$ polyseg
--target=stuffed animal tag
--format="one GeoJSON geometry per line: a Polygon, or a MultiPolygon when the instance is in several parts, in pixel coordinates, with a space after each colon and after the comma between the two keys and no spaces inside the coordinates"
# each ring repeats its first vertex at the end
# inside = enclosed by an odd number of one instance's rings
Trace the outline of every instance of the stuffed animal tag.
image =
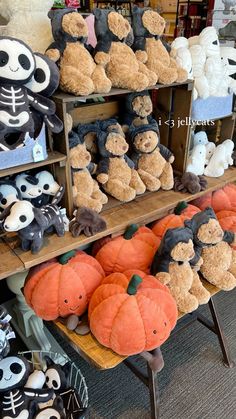
{"type": "Polygon", "coordinates": [[[38,162],[44,160],[43,148],[42,147],[38,142],[36,139],[36,143],[34,147],[33,148],[33,156],[34,162],[38,162]]]}

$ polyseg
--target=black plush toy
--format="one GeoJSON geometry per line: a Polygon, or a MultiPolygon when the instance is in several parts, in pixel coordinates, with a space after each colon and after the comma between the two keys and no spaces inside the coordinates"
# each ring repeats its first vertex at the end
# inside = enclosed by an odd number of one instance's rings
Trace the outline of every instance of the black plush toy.
{"type": "Polygon", "coordinates": [[[64,406],[62,398],[59,396],[57,396],[54,400],[53,405],[42,409],[39,411],[38,412],[34,418],[35,419],[66,419],[66,417],[63,411],[64,410],[64,406]]]}
{"type": "Polygon", "coordinates": [[[50,389],[36,390],[25,388],[24,387],[30,373],[30,365],[24,357],[18,356],[5,357],[0,362],[0,390],[1,402],[0,400],[1,411],[0,415],[1,419],[32,419],[34,414],[35,406],[35,402],[48,402],[52,397],[54,392],[50,389]]]}
{"type": "Polygon", "coordinates": [[[45,170],[40,172],[35,175],[35,179],[38,181],[37,186],[42,192],[41,195],[35,198],[31,199],[31,203],[37,208],[39,208],[50,203],[51,200],[52,202],[52,197],[54,197],[59,193],[61,193],[61,188],[57,182],[55,180],[52,174],[48,171],[45,170]]]}
{"type": "Polygon", "coordinates": [[[0,37],[0,126],[0,130],[1,136],[10,133],[17,132],[34,134],[34,122],[31,111],[34,110],[45,116],[51,116],[55,114],[55,104],[49,99],[34,93],[25,86],[30,81],[34,74],[36,69],[35,56],[29,47],[23,42],[17,39],[8,37],[0,37]]]}

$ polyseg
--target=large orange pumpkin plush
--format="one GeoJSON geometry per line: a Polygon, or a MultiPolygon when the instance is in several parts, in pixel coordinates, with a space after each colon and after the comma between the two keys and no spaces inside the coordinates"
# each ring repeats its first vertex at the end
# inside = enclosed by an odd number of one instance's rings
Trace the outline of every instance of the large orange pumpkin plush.
{"type": "MultiPolygon", "coordinates": [[[[234,211],[227,210],[223,210],[216,213],[216,215],[222,229],[225,231],[230,231],[236,233],[236,210],[234,211]]],[[[232,246],[236,251],[236,246],[232,246]]]]}
{"type": "Polygon", "coordinates": [[[152,230],[155,235],[156,235],[161,241],[164,236],[167,230],[172,228],[183,227],[184,225],[184,221],[185,221],[192,218],[196,213],[200,212],[200,210],[195,206],[188,204],[187,203],[183,201],[178,204],[175,209],[173,214],[170,214],[159,220],[153,225],[152,230]]]}
{"type": "Polygon", "coordinates": [[[216,191],[206,194],[199,198],[191,202],[194,206],[195,205],[202,210],[204,210],[208,207],[212,207],[216,213],[222,210],[236,210],[236,185],[234,184],[229,184],[224,187],[216,191]]]}
{"type": "Polygon", "coordinates": [[[156,237],[150,229],[146,227],[139,227],[136,225],[131,225],[123,235],[112,239],[105,243],[98,251],[96,255],[96,259],[101,265],[107,275],[114,272],[123,272],[129,269],[139,269],[146,272],[150,266],[155,253],[161,241],[156,237]]]}
{"type": "Polygon", "coordinates": [[[30,270],[25,283],[24,290],[24,294],[27,304],[33,309],[37,316],[45,320],[54,320],[60,317],[67,317],[73,314],[80,316],[86,311],[88,304],[93,292],[100,284],[105,275],[103,270],[97,261],[92,257],[83,252],[80,251],[76,252],[70,252],[57,260],[55,259],[49,262],[44,263],[30,270]]]}
{"type": "Polygon", "coordinates": [[[163,344],[168,338],[177,321],[177,306],[167,287],[163,285],[154,277],[137,270],[130,270],[123,273],[114,273],[105,278],[92,296],[89,306],[89,318],[91,331],[99,342],[120,355],[128,356],[155,349],[163,344]]]}

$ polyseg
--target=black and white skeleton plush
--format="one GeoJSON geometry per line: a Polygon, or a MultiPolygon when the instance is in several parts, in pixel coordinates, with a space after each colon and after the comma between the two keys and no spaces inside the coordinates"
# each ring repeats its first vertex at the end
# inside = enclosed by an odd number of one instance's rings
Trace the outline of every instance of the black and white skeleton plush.
{"type": "Polygon", "coordinates": [[[31,200],[38,197],[42,194],[42,190],[39,186],[39,181],[35,176],[29,175],[26,173],[22,173],[18,175],[17,175],[15,179],[15,183],[17,188],[18,188],[21,193],[22,199],[27,200],[31,200]]]}
{"type": "Polygon", "coordinates": [[[36,70],[36,64],[35,57],[32,51],[24,42],[14,38],[6,37],[1,36],[0,39],[0,135],[10,132],[28,132],[33,135],[34,131],[34,121],[31,110],[34,110],[44,116],[48,116],[49,118],[55,114],[55,104],[49,99],[30,90],[26,85],[32,78],[36,70]]]}
{"type": "MultiPolygon", "coordinates": [[[[25,86],[34,93],[42,95],[46,97],[50,97],[55,92],[59,85],[60,75],[58,66],[48,57],[39,53],[35,53],[36,69],[34,74],[30,81],[25,86]]],[[[63,129],[63,125],[60,119],[55,115],[41,115],[41,118],[39,113],[34,112],[33,114],[35,125],[36,132],[40,131],[43,121],[51,131],[55,133],[59,133],[63,129]]]]}
{"type": "Polygon", "coordinates": [[[36,174],[35,177],[38,182],[37,186],[42,191],[41,195],[31,200],[32,204],[36,207],[42,207],[43,205],[47,205],[50,201],[51,197],[55,196],[60,190],[61,193],[61,188],[59,184],[56,181],[51,173],[45,170],[36,174]]]}
{"type": "Polygon", "coordinates": [[[13,181],[7,179],[5,180],[0,181],[0,212],[6,208],[14,202],[20,201],[22,198],[20,190],[18,188],[13,181]]]}
{"type": "Polygon", "coordinates": [[[53,405],[49,407],[44,408],[37,413],[34,419],[65,419],[66,417],[63,411],[64,407],[63,401],[60,397],[56,397],[53,402],[53,405]]]}
{"type": "Polygon", "coordinates": [[[35,402],[44,402],[48,401],[53,397],[53,393],[50,389],[36,390],[27,388],[23,388],[26,382],[30,372],[30,366],[28,362],[24,357],[16,356],[11,356],[5,358],[0,361],[0,393],[1,399],[0,403],[1,407],[1,411],[0,415],[1,419],[32,419],[34,414],[35,406],[35,402]]]}
{"type": "Polygon", "coordinates": [[[58,236],[63,236],[65,232],[64,222],[63,217],[58,206],[54,204],[47,205],[41,208],[35,208],[30,201],[19,201],[6,208],[0,216],[0,219],[3,223],[3,229],[8,232],[18,232],[18,236],[20,237],[22,250],[27,251],[31,249],[32,254],[40,251],[43,245],[43,240],[44,232],[53,226],[58,236]]]}

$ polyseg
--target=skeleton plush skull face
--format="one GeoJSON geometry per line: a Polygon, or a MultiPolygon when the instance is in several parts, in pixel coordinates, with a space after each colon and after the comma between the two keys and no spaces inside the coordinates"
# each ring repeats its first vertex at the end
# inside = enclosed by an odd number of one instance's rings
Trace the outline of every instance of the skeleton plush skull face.
{"type": "Polygon", "coordinates": [[[59,83],[59,71],[57,65],[51,60],[46,56],[38,53],[33,55],[35,55],[36,65],[36,69],[30,81],[26,85],[32,92],[37,93],[43,94],[45,96],[50,97],[55,91],[58,87],[59,83]]]}
{"type": "Polygon", "coordinates": [[[11,205],[14,202],[16,202],[20,200],[21,199],[20,192],[16,186],[14,186],[13,182],[8,181],[10,182],[5,181],[7,182],[0,183],[0,197],[1,195],[0,202],[0,208],[4,209],[11,205]]]}
{"type": "Polygon", "coordinates": [[[35,70],[35,59],[33,54],[30,48],[23,42],[14,38],[0,37],[0,80],[1,82],[18,84],[23,85],[28,82],[31,78],[35,70]]]}
{"type": "Polygon", "coordinates": [[[59,191],[60,187],[58,183],[55,180],[51,173],[47,171],[43,171],[35,175],[35,178],[38,179],[38,186],[42,191],[45,194],[53,196],[59,191]]]}
{"type": "Polygon", "coordinates": [[[35,198],[41,195],[42,194],[42,190],[38,185],[39,181],[36,177],[32,176],[22,173],[15,178],[15,181],[16,185],[20,191],[23,199],[30,199],[35,198]]]}
{"type": "Polygon", "coordinates": [[[33,207],[31,203],[27,201],[19,201],[13,205],[10,211],[10,215],[6,217],[4,224],[4,229],[9,232],[18,231],[26,227],[33,221],[35,216],[34,214],[33,207]]]}
{"type": "Polygon", "coordinates": [[[0,393],[7,392],[5,391],[12,390],[24,386],[27,380],[29,374],[30,368],[27,360],[22,357],[16,356],[11,356],[5,358],[0,361],[0,393]]]}

